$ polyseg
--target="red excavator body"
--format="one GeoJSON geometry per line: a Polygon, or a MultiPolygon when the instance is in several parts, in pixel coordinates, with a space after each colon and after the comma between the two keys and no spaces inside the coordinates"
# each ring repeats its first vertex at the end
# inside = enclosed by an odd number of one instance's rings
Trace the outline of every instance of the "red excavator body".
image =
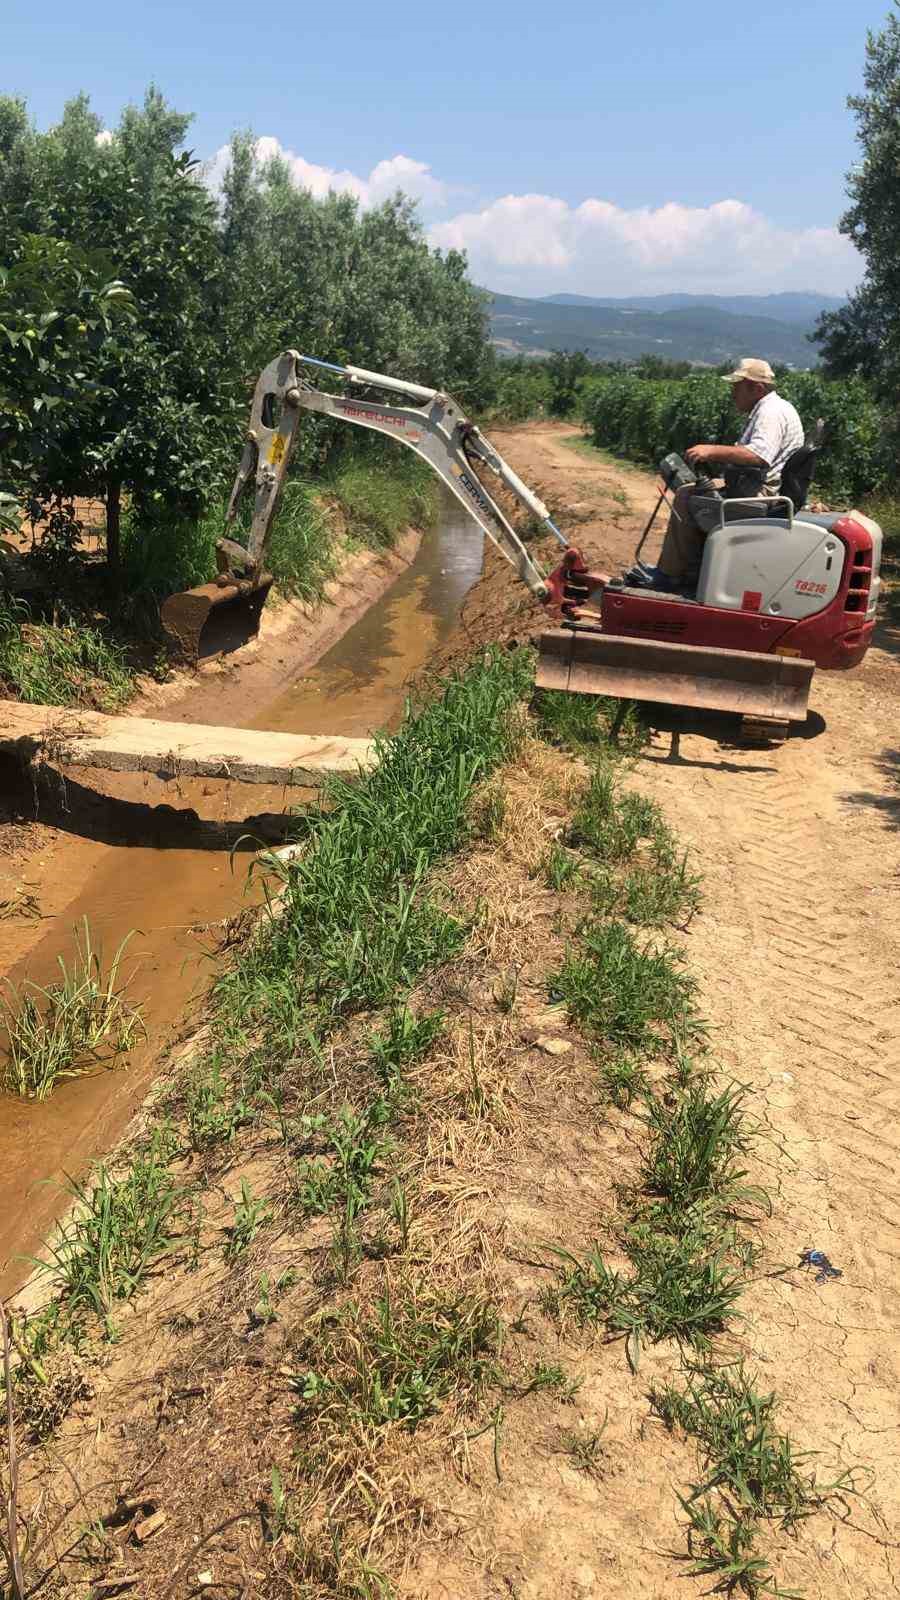
{"type": "Polygon", "coordinates": [[[749,524],[735,524],[716,535],[721,549],[705,560],[696,599],[611,582],[591,572],[578,552],[570,549],[548,582],[566,623],[542,636],[538,686],[699,705],[799,720],[805,715],[807,692],[814,668],[842,671],[860,663],[874,635],[881,543],[880,529],[858,512],[795,520],[790,533],[809,527],[796,567],[788,559],[783,581],[773,594],[736,583],[723,563],[737,533],[747,546],[752,536],[749,524]],[[725,696],[724,680],[738,683],[737,698],[725,696]],[[736,662],[744,654],[758,664],[736,662]]]}

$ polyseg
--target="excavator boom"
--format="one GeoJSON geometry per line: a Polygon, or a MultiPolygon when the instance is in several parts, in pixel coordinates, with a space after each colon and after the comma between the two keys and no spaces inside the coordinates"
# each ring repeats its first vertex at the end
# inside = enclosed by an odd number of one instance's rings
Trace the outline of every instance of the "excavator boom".
{"type": "Polygon", "coordinates": [[[553,522],[544,503],[530,490],[448,394],[358,368],[325,363],[288,349],[264,368],[257,382],[244,449],[226,512],[226,528],[233,529],[246,493],[253,492],[252,518],[246,545],[227,533],[215,547],[220,576],[213,582],[168,599],[162,609],[163,626],[182,654],[193,660],[212,646],[205,623],[221,607],[231,619],[240,610],[255,633],[271,579],[266,572],[266,558],[271,532],[297,440],[301,417],[307,411],[332,416],[397,440],[423,458],[491,539],[537,599],[543,602],[550,596],[546,579],[476,471],[476,466],[493,474],[565,548],[568,543],[553,522]],[[316,387],[307,375],[310,369],[340,377],[344,392],[335,393],[316,387]],[[396,396],[401,403],[373,397],[373,391],[396,396]]]}

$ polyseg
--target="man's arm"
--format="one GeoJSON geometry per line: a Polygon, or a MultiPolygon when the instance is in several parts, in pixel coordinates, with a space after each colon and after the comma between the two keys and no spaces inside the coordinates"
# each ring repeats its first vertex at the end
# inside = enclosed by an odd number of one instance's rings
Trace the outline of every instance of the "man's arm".
{"type": "Polygon", "coordinates": [[[685,452],[686,460],[693,466],[705,463],[727,466],[768,467],[769,463],[756,453],[741,445],[707,444],[700,444],[691,447],[685,452]]]}

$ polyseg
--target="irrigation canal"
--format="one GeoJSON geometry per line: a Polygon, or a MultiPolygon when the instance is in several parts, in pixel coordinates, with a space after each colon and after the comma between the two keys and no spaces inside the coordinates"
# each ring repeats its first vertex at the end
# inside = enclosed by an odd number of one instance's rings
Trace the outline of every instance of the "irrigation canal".
{"type": "MultiPolygon", "coordinates": [[[[94,945],[108,958],[128,939],[123,961],[132,1000],[142,1004],[147,1040],[133,1052],[127,1067],[63,1083],[44,1104],[0,1097],[0,1294],[10,1293],[27,1275],[27,1261],[63,1205],[59,1184],[114,1142],[147,1090],[161,1055],[188,1031],[210,982],[225,922],[251,903],[259,890],[248,885],[248,833],[274,840],[284,833],[284,811],[297,804],[297,791],[259,791],[209,780],[179,781],[173,804],[156,805],[155,780],[119,775],[112,795],[82,794],[69,787],[70,836],[54,840],[49,868],[58,891],[67,872],[79,887],[45,923],[36,944],[6,972],[12,984],[53,982],[60,955],[70,959],[75,931],[87,919],[94,945]],[[85,855],[89,850],[90,874],[85,883],[85,855]]],[[[268,703],[235,707],[234,683],[222,682],[229,713],[213,719],[229,725],[286,731],[361,736],[398,723],[408,683],[453,628],[465,595],[481,574],[482,533],[447,494],[441,521],[422,541],[416,558],[377,602],[318,661],[268,703]]]]}

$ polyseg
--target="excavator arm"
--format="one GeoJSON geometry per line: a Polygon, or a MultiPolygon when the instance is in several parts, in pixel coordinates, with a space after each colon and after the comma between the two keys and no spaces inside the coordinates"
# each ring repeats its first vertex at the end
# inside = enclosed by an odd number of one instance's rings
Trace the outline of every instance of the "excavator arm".
{"type": "Polygon", "coordinates": [[[253,483],[254,502],[251,526],[246,547],[227,535],[216,544],[221,583],[245,590],[262,582],[269,539],[305,410],[338,418],[398,440],[427,462],[495,544],[537,599],[546,602],[551,593],[545,577],[476,473],[476,466],[492,473],[566,549],[568,542],[553,522],[545,505],[523,482],[448,394],[361,369],[322,362],[288,349],[264,368],[257,382],[243,455],[228,505],[226,525],[233,526],[243,497],[253,483]],[[335,394],[313,386],[306,369],[318,369],[341,377],[345,392],[335,394]],[[369,397],[373,391],[398,396],[398,403],[369,397]],[[366,390],[365,398],[348,391],[366,390]]]}

